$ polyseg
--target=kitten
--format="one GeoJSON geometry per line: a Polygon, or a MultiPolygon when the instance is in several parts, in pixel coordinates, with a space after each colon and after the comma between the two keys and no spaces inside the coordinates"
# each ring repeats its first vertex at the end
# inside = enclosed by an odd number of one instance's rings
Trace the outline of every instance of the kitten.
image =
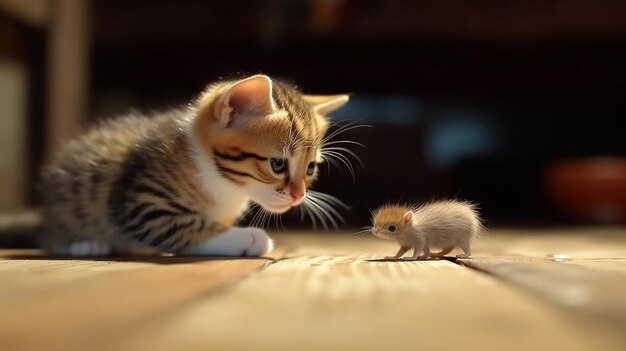
{"type": "Polygon", "coordinates": [[[321,161],[321,145],[328,126],[326,115],[348,102],[348,95],[322,96],[302,95],[295,87],[263,75],[258,75],[237,81],[223,81],[212,84],[190,106],[151,117],[134,114],[103,123],[67,145],[43,172],[43,231],[40,242],[50,253],[68,255],[105,255],[115,252],[134,252],[152,248],[160,252],[194,255],[257,256],[272,250],[272,242],[263,229],[234,227],[235,222],[252,201],[271,213],[282,213],[301,204],[307,195],[307,189],[317,178],[317,163],[321,161]]]}

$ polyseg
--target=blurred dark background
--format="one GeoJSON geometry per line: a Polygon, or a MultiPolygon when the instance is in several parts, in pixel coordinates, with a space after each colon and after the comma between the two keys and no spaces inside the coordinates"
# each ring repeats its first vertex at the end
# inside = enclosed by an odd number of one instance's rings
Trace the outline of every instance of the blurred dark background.
{"type": "MultiPolygon", "coordinates": [[[[489,225],[548,225],[624,221],[623,197],[605,202],[590,215],[573,215],[560,208],[549,185],[549,171],[565,161],[599,157],[609,161],[626,154],[626,144],[621,120],[626,114],[626,2],[619,0],[576,1],[560,0],[528,1],[494,0],[474,1],[448,0],[426,1],[378,0],[239,1],[164,0],[20,1],[0,0],[0,73],[4,74],[0,95],[12,90],[13,109],[3,108],[2,194],[2,210],[37,205],[36,171],[41,162],[81,126],[134,109],[156,111],[189,102],[208,82],[226,76],[262,73],[292,81],[310,94],[352,93],[351,103],[331,116],[334,122],[370,124],[374,128],[356,128],[338,137],[363,143],[366,147],[350,147],[363,160],[364,168],[355,159],[356,182],[346,169],[322,169],[322,176],[315,189],[334,194],[354,209],[345,216],[351,226],[367,225],[370,210],[387,201],[415,202],[445,197],[464,198],[478,203],[489,225]]],[[[288,216],[283,220],[290,228],[299,226],[299,216],[288,216]]],[[[603,179],[624,174],[600,170],[603,179]]],[[[626,193],[623,181],[612,193],[626,193]]]]}

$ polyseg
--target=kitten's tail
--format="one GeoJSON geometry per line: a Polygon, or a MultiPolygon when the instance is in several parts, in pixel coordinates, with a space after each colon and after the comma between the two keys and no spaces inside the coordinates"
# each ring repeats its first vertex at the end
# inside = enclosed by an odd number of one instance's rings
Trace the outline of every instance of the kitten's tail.
{"type": "Polygon", "coordinates": [[[43,228],[43,224],[41,216],[37,211],[31,211],[13,214],[4,214],[0,215],[0,248],[28,248],[37,247],[37,238],[41,235],[43,228]]]}

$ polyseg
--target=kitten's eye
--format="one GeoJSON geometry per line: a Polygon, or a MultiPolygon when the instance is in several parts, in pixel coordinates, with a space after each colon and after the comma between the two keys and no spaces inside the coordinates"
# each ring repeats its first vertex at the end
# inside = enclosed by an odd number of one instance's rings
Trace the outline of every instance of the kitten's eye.
{"type": "Polygon", "coordinates": [[[314,162],[310,162],[307,167],[306,175],[309,176],[313,175],[315,171],[316,167],[316,164],[314,162]]]}
{"type": "Polygon", "coordinates": [[[286,169],[287,161],[283,158],[271,158],[270,161],[271,166],[272,170],[276,173],[283,173],[286,169]]]}
{"type": "Polygon", "coordinates": [[[391,225],[388,227],[388,231],[391,232],[395,232],[397,229],[395,225],[391,225]]]}

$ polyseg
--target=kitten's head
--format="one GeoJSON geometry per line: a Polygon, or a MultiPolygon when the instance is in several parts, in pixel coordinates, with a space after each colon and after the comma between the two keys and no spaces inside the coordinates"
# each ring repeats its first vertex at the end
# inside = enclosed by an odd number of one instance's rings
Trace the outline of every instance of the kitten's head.
{"type": "Polygon", "coordinates": [[[412,209],[406,206],[396,205],[385,205],[373,212],[371,230],[373,235],[385,239],[392,239],[409,233],[412,229],[413,213],[412,209]]]}
{"type": "Polygon", "coordinates": [[[271,79],[264,75],[257,75],[242,80],[224,82],[211,86],[199,100],[199,117],[194,128],[202,146],[215,165],[219,174],[230,183],[246,192],[252,201],[273,213],[282,213],[302,202],[307,194],[307,188],[315,181],[318,172],[317,165],[321,160],[320,148],[328,126],[327,114],[340,107],[348,101],[348,95],[320,96],[303,95],[291,85],[271,79]]]}

